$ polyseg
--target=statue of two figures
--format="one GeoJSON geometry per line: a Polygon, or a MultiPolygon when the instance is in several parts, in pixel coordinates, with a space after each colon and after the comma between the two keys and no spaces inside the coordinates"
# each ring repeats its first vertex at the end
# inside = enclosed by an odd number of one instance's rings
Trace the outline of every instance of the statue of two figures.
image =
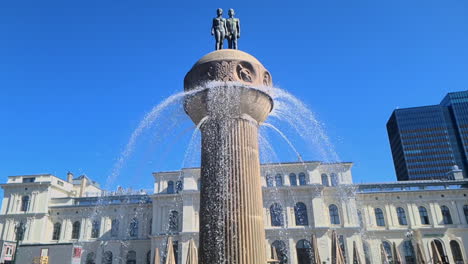
{"type": "Polygon", "coordinates": [[[229,9],[228,13],[229,17],[226,19],[222,17],[223,11],[220,7],[217,10],[217,17],[213,19],[212,29],[211,30],[211,34],[215,36],[216,43],[215,50],[223,49],[224,38],[228,38],[228,49],[238,49],[238,38],[240,38],[240,21],[238,18],[234,18],[235,13],[233,9],[229,9]]]}

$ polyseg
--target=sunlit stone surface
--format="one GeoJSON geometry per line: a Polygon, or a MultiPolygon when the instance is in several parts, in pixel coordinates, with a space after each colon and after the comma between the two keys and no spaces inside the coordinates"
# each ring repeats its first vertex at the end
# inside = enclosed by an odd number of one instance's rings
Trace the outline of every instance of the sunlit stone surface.
{"type": "Polygon", "coordinates": [[[199,125],[202,135],[200,214],[199,263],[266,263],[264,238],[265,238],[260,170],[258,139],[258,127],[267,117],[273,106],[272,98],[260,88],[271,85],[271,76],[258,60],[246,53],[236,50],[221,50],[210,53],[198,61],[185,77],[184,86],[186,91],[196,89],[201,91],[186,97],[184,108],[195,124],[199,125]]]}

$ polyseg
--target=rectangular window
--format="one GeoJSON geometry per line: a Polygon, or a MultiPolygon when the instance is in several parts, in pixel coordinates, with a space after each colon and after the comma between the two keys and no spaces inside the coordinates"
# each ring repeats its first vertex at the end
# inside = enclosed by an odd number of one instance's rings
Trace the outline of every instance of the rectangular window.
{"type": "Polygon", "coordinates": [[[23,178],[22,181],[24,183],[30,183],[35,182],[35,177],[30,177],[28,178],[23,178]]]}

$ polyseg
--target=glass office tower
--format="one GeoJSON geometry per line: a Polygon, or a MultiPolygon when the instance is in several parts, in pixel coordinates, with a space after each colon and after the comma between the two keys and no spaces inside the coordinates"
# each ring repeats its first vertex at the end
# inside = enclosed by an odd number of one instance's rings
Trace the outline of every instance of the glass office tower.
{"type": "Polygon", "coordinates": [[[468,146],[468,91],[463,92],[449,93],[442,101],[440,105],[427,106],[401,109],[398,109],[393,112],[387,124],[387,130],[396,172],[398,180],[417,180],[428,179],[447,178],[447,173],[451,171],[455,164],[462,170],[466,178],[468,146]]]}

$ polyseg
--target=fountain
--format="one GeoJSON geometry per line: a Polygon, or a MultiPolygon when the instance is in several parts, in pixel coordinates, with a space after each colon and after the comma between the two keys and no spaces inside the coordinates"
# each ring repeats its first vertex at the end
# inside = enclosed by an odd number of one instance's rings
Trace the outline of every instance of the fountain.
{"type": "Polygon", "coordinates": [[[207,264],[224,263],[266,263],[265,240],[258,140],[258,128],[265,120],[273,108],[273,101],[265,88],[272,85],[271,75],[256,58],[242,51],[229,49],[214,51],[201,58],[186,75],[184,82],[185,92],[195,90],[197,91],[185,96],[184,109],[194,123],[199,126],[202,135],[201,166],[200,221],[199,240],[199,263],[207,264]]]}

